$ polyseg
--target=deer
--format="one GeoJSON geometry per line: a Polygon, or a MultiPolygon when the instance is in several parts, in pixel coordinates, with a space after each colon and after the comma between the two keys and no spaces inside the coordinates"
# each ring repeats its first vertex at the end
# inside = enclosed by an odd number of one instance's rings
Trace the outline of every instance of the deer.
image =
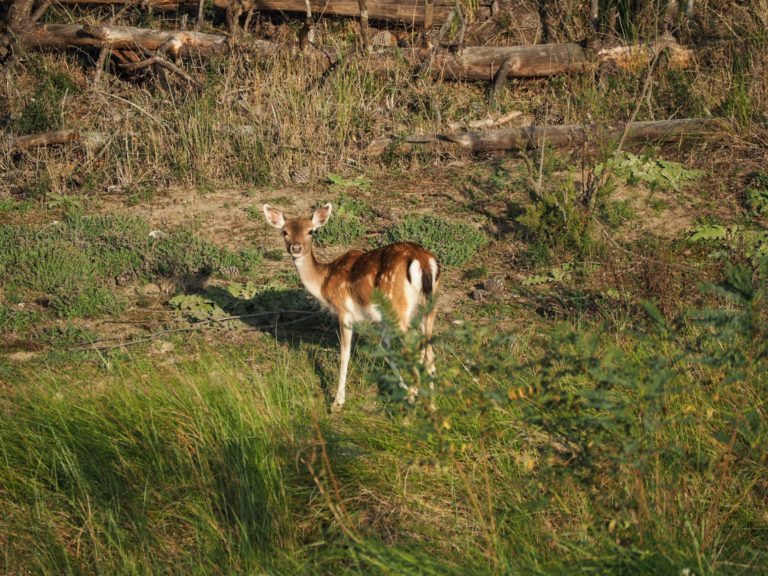
{"type": "MultiPolygon", "coordinates": [[[[319,262],[313,251],[313,234],[329,220],[333,206],[329,203],[314,211],[311,218],[286,218],[283,212],[267,204],[262,207],[268,224],[281,231],[288,253],[292,259],[303,286],[321,305],[336,315],[339,324],[340,348],[338,387],[331,409],[334,413],[341,411],[346,399],[346,383],[351,351],[354,324],[366,321],[377,323],[382,321],[382,312],[373,301],[374,293],[378,291],[389,300],[400,330],[404,332],[408,330],[421,307],[425,306],[437,293],[441,270],[440,263],[435,255],[421,246],[410,242],[394,243],[371,251],[350,250],[331,262],[319,262]]],[[[435,307],[431,306],[423,313],[419,328],[423,335],[425,344],[421,352],[422,363],[433,376],[435,372],[435,362],[431,339],[436,313],[435,307]]]]}

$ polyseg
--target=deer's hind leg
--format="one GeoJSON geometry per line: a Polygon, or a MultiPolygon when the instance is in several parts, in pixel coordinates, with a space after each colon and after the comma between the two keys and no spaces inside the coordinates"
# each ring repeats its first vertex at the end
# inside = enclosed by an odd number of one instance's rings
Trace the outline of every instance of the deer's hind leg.
{"type": "Polygon", "coordinates": [[[422,360],[430,375],[434,376],[436,372],[435,365],[435,359],[434,350],[431,341],[434,325],[436,313],[434,309],[423,317],[421,324],[421,328],[424,338],[424,347],[422,351],[422,360]]]}

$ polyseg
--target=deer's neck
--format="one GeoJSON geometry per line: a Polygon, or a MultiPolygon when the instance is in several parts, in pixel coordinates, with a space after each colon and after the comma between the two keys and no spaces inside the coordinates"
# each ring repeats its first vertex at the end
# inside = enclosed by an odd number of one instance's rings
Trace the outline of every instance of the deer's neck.
{"type": "Polygon", "coordinates": [[[314,252],[310,250],[310,252],[300,258],[293,260],[303,285],[311,295],[318,299],[322,304],[329,305],[322,293],[322,287],[328,274],[328,265],[317,261],[315,257],[314,252]]]}

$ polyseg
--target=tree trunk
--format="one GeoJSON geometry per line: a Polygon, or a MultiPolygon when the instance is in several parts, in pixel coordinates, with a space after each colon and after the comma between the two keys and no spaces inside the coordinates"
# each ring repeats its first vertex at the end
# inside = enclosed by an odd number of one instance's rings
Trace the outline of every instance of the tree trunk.
{"type": "Polygon", "coordinates": [[[10,31],[16,34],[22,33],[32,25],[32,11],[35,0],[16,0],[9,6],[7,17],[7,26],[10,31]]]}
{"type": "Polygon", "coordinates": [[[374,140],[365,151],[371,156],[378,156],[387,151],[406,154],[422,150],[435,150],[443,148],[457,148],[476,153],[481,152],[521,150],[539,147],[544,143],[559,146],[580,145],[588,141],[590,136],[598,134],[601,140],[621,137],[625,130],[627,131],[625,142],[667,142],[679,140],[702,139],[711,139],[722,135],[726,128],[724,121],[712,119],[694,119],[636,122],[627,125],[600,127],[593,125],[576,125],[530,126],[483,131],[473,131],[450,134],[439,134],[407,138],[402,142],[389,138],[374,140]]]}

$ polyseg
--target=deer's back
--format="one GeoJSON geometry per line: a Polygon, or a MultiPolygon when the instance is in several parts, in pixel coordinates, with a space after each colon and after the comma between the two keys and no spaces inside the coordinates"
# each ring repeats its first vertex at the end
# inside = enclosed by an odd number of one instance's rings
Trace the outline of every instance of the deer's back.
{"type": "MultiPolygon", "coordinates": [[[[330,271],[323,286],[323,294],[327,301],[334,303],[343,301],[349,297],[356,305],[366,309],[370,307],[374,289],[378,289],[391,300],[396,310],[407,304],[407,290],[412,281],[409,277],[409,269],[414,260],[418,261],[422,271],[429,271],[431,276],[432,269],[437,269],[437,258],[429,251],[414,243],[406,242],[388,245],[368,252],[352,250],[344,254],[329,264],[330,271]]],[[[432,283],[438,279],[432,278],[432,283]]]]}

